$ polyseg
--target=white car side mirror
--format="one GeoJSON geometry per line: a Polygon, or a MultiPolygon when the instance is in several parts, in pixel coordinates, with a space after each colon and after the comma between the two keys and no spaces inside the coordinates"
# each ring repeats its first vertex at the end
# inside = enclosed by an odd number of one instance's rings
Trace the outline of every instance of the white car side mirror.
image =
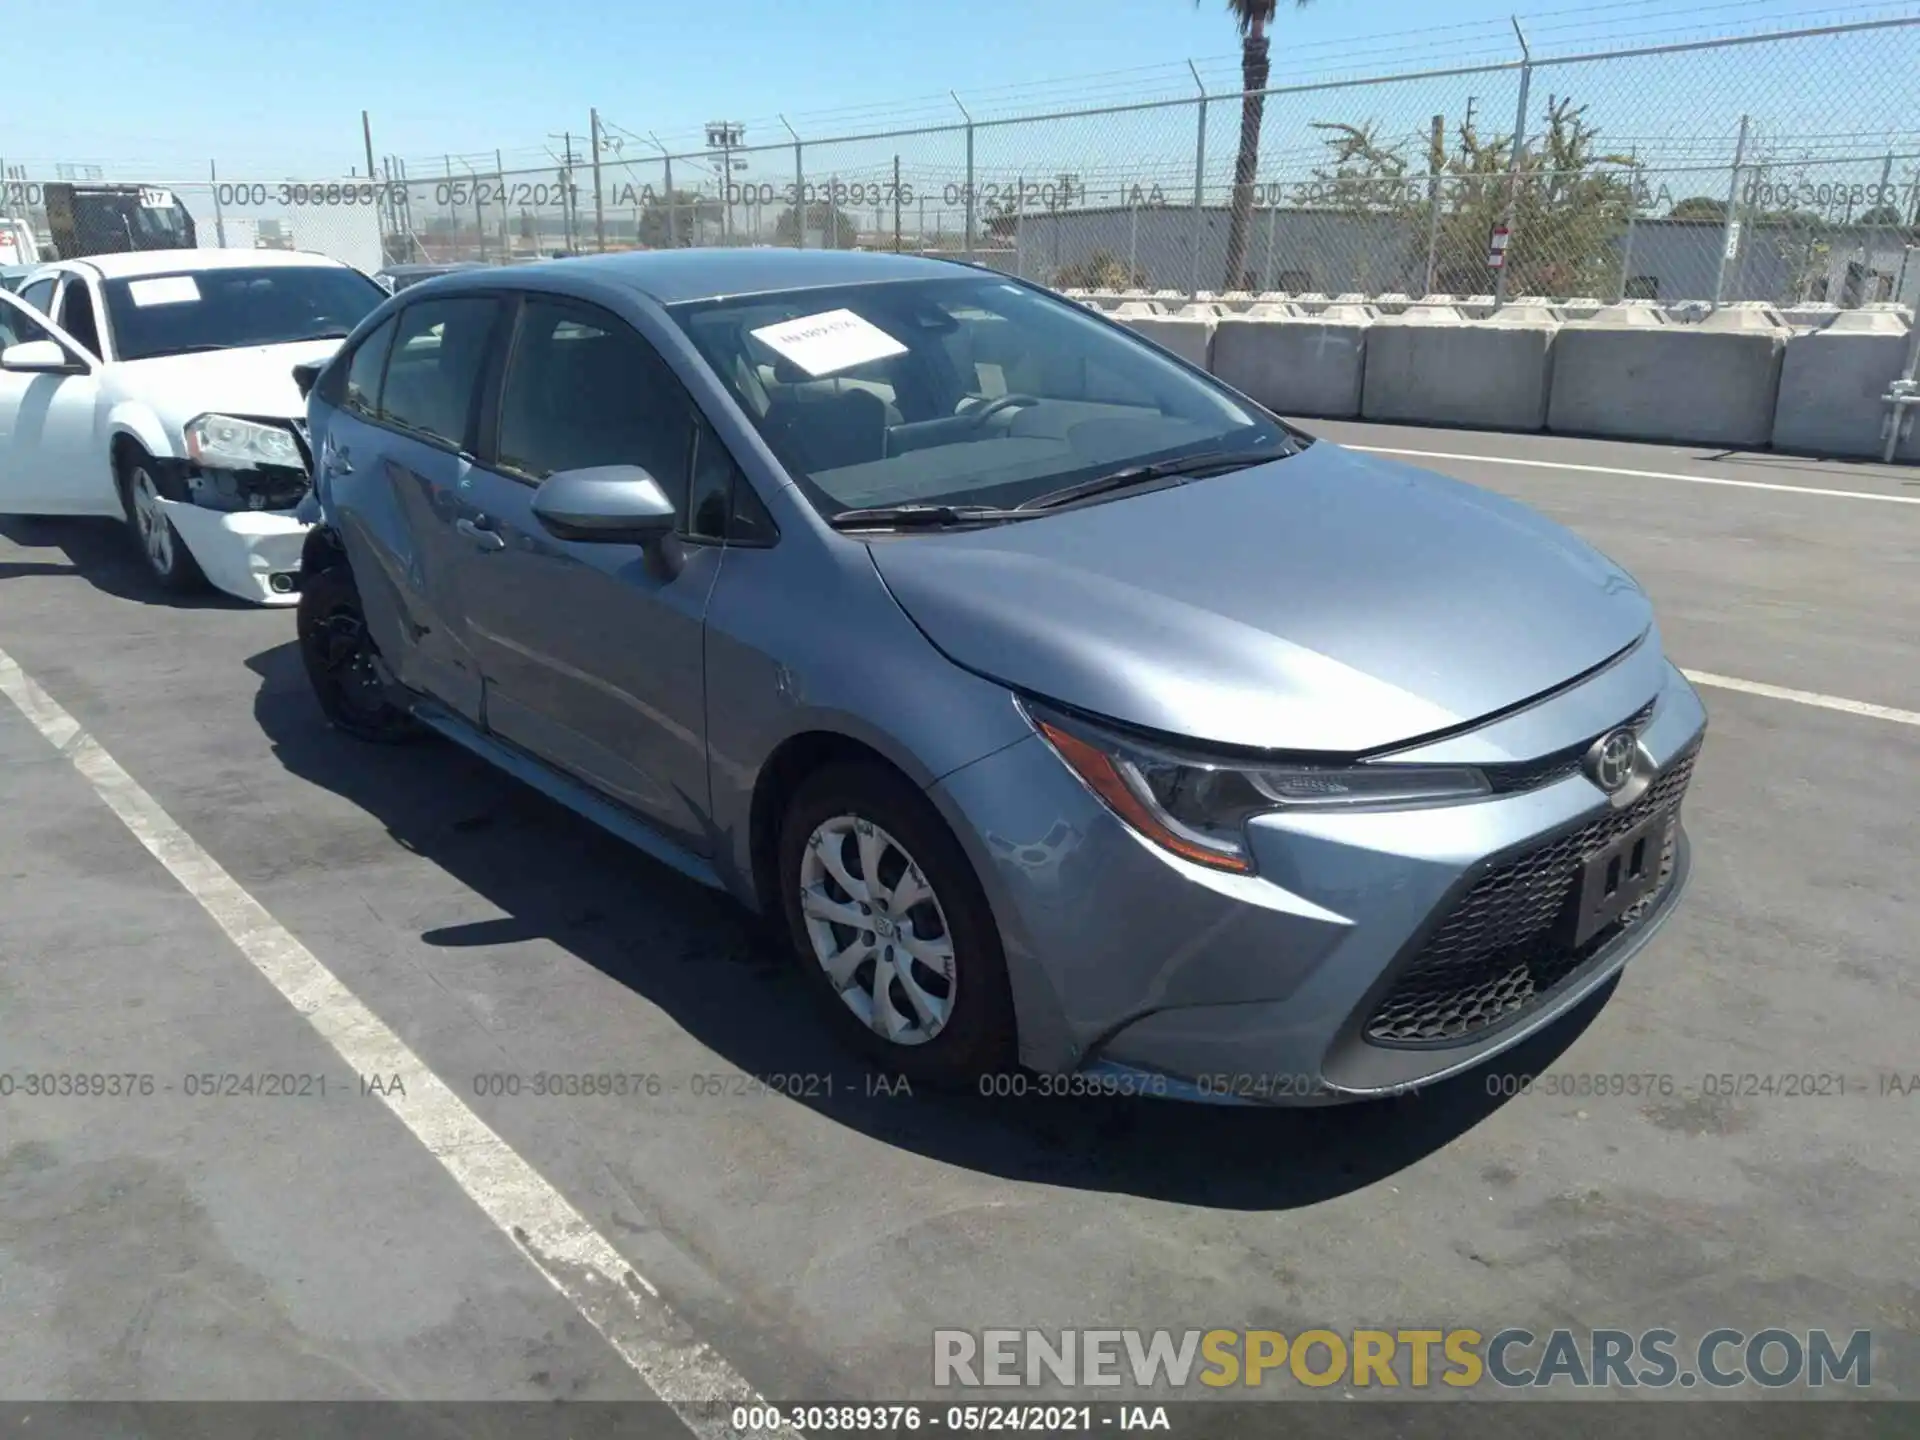
{"type": "Polygon", "coordinates": [[[35,340],[9,346],[0,351],[0,370],[29,373],[53,373],[58,374],[83,373],[90,368],[78,358],[71,356],[54,340],[35,340]]]}

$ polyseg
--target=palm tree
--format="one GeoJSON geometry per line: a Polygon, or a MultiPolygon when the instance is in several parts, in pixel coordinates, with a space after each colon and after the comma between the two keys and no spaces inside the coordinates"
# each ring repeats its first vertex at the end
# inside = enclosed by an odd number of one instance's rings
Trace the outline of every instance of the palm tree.
{"type": "MultiPolygon", "coordinates": [[[[1226,264],[1225,288],[1241,288],[1244,282],[1264,108],[1264,92],[1269,80],[1269,45],[1266,31],[1275,19],[1279,0],[1227,0],[1227,6],[1236,18],[1242,38],[1243,94],[1239,145],[1235,165],[1226,264]]],[[[1304,8],[1311,0],[1296,0],[1296,8],[1304,8]]]]}

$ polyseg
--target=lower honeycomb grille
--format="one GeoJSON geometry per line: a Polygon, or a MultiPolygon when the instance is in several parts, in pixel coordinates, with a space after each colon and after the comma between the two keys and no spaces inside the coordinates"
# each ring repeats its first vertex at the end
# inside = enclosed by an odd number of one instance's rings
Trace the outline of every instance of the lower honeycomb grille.
{"type": "Polygon", "coordinates": [[[1398,976],[1367,1022],[1366,1039],[1383,1045],[1416,1045],[1457,1042],[1520,1015],[1546,999],[1593,956],[1641,920],[1666,893],[1674,871],[1679,831],[1679,808],[1693,769],[1695,755],[1688,753],[1660,775],[1639,800],[1499,865],[1468,889],[1398,976]],[[1581,945],[1574,944],[1573,914],[1584,857],[1663,811],[1668,815],[1653,889],[1614,923],[1581,945]]]}

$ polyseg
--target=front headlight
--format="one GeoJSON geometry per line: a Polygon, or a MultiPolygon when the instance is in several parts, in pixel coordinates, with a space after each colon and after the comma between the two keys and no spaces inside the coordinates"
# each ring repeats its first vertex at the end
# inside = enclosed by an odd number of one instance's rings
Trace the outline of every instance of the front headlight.
{"type": "Polygon", "coordinates": [[[305,462],[293,433],[285,428],[219,414],[205,414],[189,422],[183,431],[187,453],[195,463],[207,468],[249,470],[265,466],[305,470],[305,462]]]}
{"type": "Polygon", "coordinates": [[[1281,762],[1257,764],[1178,751],[1132,738],[1030,702],[1022,702],[1029,719],[1063,761],[1118,816],[1145,837],[1184,858],[1219,869],[1249,874],[1254,868],[1244,829],[1250,817],[1276,811],[1391,808],[1465,800],[1491,793],[1486,775],[1471,767],[1394,764],[1390,762],[1326,763],[1281,762]]]}

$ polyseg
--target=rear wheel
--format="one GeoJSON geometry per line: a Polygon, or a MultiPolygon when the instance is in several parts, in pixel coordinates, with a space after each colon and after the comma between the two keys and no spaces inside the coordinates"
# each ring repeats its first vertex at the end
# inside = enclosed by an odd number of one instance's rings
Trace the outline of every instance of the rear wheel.
{"type": "Polygon", "coordinates": [[[374,661],[378,651],[366,626],[360,600],[350,571],[342,564],[308,574],[303,580],[297,615],[297,632],[303,663],[322,711],[335,727],[364,740],[380,743],[397,743],[415,738],[421,731],[409,714],[391,702],[374,661]]]}
{"type": "Polygon", "coordinates": [[[904,779],[879,764],[841,764],[822,769],[802,784],[783,822],[778,865],[784,913],[799,963],[834,1028],[856,1049],[910,1080],[936,1087],[956,1087],[1017,1063],[1015,1021],[1000,937],[983,892],[964,852],[928,801],[904,779]]]}
{"type": "Polygon", "coordinates": [[[138,545],[148,573],[164,590],[178,594],[194,593],[208,588],[203,571],[164,512],[151,458],[141,451],[126,452],[121,467],[122,496],[128,524],[138,545]]]}

